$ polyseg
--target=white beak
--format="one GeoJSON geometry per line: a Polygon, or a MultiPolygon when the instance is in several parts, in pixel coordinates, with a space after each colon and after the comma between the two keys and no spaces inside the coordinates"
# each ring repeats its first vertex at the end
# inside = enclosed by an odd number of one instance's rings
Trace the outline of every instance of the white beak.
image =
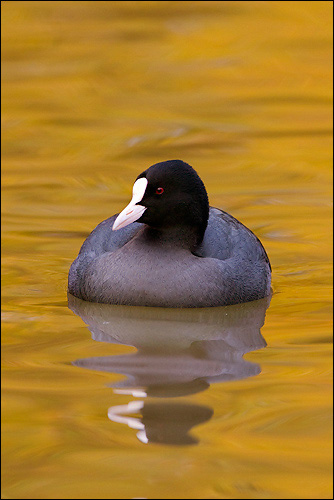
{"type": "Polygon", "coordinates": [[[114,230],[118,230],[139,219],[146,209],[146,207],[136,204],[141,201],[145,193],[148,182],[146,178],[140,178],[134,183],[133,188],[133,195],[131,201],[127,206],[118,216],[114,222],[112,229],[114,230]]]}

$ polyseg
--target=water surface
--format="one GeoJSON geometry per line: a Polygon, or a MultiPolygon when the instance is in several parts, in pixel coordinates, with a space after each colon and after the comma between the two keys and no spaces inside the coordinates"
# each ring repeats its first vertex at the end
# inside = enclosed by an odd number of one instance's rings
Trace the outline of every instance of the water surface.
{"type": "Polygon", "coordinates": [[[332,298],[332,160],[331,139],[332,117],[332,3],[327,1],[293,2],[32,2],[2,2],[3,158],[2,322],[3,330],[3,498],[331,498],[332,458],[331,352],[332,298]],[[66,288],[68,270],[84,239],[99,222],[123,208],[129,199],[134,178],[151,164],[178,157],[195,167],[207,187],[211,204],[229,212],[253,230],[265,246],[273,267],[273,295],[269,305],[196,313],[160,312],[100,308],[68,303],[66,288]]]}

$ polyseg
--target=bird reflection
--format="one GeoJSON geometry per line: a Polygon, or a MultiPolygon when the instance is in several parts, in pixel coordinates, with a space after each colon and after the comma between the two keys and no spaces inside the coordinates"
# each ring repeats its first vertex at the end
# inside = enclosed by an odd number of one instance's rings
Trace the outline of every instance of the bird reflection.
{"type": "Polygon", "coordinates": [[[140,401],[133,401],[125,405],[109,407],[108,414],[109,419],[115,422],[127,424],[131,428],[138,429],[137,438],[144,443],[153,442],[162,444],[189,445],[198,443],[198,439],[188,434],[191,428],[210,419],[213,414],[213,410],[205,406],[196,404],[184,404],[180,403],[172,404],[160,403],[158,404],[140,401]],[[139,417],[128,416],[134,413],[141,415],[139,417]]]}
{"type": "Polygon", "coordinates": [[[111,421],[125,424],[138,430],[137,437],[143,443],[155,442],[167,444],[189,445],[197,443],[196,439],[188,434],[191,428],[210,419],[214,411],[210,408],[202,405],[176,402],[148,401],[146,397],[157,398],[175,398],[197,393],[206,390],[212,383],[236,380],[257,375],[261,372],[259,364],[247,361],[242,357],[245,353],[265,347],[266,343],[260,332],[271,297],[247,303],[213,308],[179,309],[111,305],[86,302],[68,295],[69,308],[87,324],[94,340],[102,342],[117,343],[136,347],[138,352],[124,355],[85,358],[76,360],[73,364],[79,367],[125,375],[125,379],[109,386],[118,394],[126,394],[143,400],[109,408],[108,416],[111,421]]]}

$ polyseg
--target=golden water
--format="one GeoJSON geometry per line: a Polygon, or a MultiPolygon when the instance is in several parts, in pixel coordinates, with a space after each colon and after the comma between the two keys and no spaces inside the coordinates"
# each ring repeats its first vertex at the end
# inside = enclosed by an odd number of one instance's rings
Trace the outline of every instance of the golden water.
{"type": "Polygon", "coordinates": [[[327,1],[291,2],[130,2],[17,1],[2,2],[3,154],[2,279],[3,305],[3,399],[2,480],[4,498],[331,498],[332,457],[331,416],[331,251],[331,111],[332,3],[327,1]],[[67,304],[66,287],[67,271],[86,235],[101,221],[126,206],[135,177],[154,162],[178,157],[194,166],[206,184],[211,204],[231,213],[258,234],[267,250],[273,267],[273,295],[261,333],[257,332],[265,310],[251,311],[247,330],[242,307],[235,324],[234,312],[216,316],[150,317],[150,312],[90,310],[67,304]],[[109,322],[117,339],[110,337],[109,322]]]}

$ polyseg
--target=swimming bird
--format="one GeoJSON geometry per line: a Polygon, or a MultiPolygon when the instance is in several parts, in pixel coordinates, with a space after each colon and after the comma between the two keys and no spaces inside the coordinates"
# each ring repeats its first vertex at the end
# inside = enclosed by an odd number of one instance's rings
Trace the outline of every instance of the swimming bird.
{"type": "Polygon", "coordinates": [[[265,250],[259,239],[239,221],[224,211],[210,206],[204,184],[194,169],[188,164],[180,160],[170,160],[154,164],[138,176],[133,186],[132,199],[124,210],[100,223],[85,240],[77,257],[70,267],[68,283],[68,292],[81,299],[92,302],[141,306],[166,307],[207,307],[227,305],[251,301],[268,296],[271,291],[271,266],[265,250]]]}

